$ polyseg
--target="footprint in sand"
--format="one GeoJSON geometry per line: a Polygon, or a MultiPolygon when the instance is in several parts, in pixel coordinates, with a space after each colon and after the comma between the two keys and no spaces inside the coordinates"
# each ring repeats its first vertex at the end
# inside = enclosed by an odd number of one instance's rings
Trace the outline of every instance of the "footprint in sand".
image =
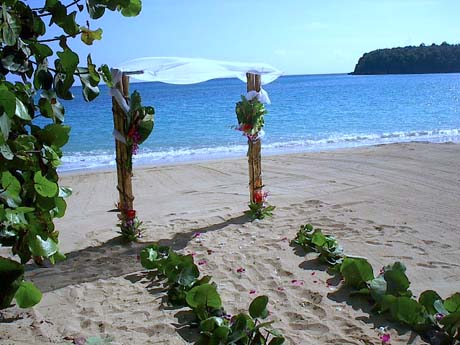
{"type": "Polygon", "coordinates": [[[327,326],[321,323],[296,322],[290,322],[289,325],[292,329],[305,331],[307,333],[311,335],[318,336],[325,334],[331,330],[327,326]]]}

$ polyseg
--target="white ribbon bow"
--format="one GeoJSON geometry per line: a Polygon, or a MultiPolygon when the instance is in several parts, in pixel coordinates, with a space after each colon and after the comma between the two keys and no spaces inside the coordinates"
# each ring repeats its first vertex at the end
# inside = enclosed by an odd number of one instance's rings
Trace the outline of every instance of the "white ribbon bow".
{"type": "Polygon", "coordinates": [[[258,101],[265,104],[271,104],[271,102],[268,94],[265,90],[261,88],[259,92],[255,91],[249,91],[246,96],[246,99],[249,101],[255,98],[257,98],[258,101]]]}

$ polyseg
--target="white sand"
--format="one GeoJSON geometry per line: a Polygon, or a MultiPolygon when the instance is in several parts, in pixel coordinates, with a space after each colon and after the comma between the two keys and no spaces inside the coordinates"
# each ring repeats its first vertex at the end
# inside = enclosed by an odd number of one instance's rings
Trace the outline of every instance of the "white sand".
{"type": "MultiPolygon", "coordinates": [[[[405,263],[413,292],[417,295],[425,289],[437,290],[444,298],[460,289],[460,144],[409,143],[325,152],[263,157],[264,182],[271,193],[269,201],[278,207],[273,218],[251,223],[243,216],[248,198],[247,183],[247,160],[241,159],[148,168],[135,171],[134,184],[136,208],[147,229],[141,244],[121,245],[117,239],[116,214],[108,212],[117,200],[114,172],[65,175],[61,184],[73,187],[74,195],[69,199],[67,215],[58,224],[62,249],[68,254],[68,260],[48,269],[30,265],[27,276],[45,292],[42,302],[31,310],[7,309],[3,317],[20,319],[0,325],[0,344],[68,344],[64,337],[112,336],[115,344],[184,344],[192,332],[179,328],[181,311],[165,307],[161,302],[164,293],[148,281],[136,257],[146,242],[160,241],[186,253],[196,252],[196,260],[206,259],[207,264],[200,266],[202,272],[213,276],[228,312],[233,313],[246,309],[251,299],[250,290],[269,296],[271,316],[291,344],[380,344],[376,328],[390,324],[383,318],[370,316],[368,303],[348,297],[348,291],[334,291],[325,284],[330,277],[311,253],[306,257],[297,255],[286,239],[293,239],[300,225],[309,222],[338,238],[346,253],[366,256],[376,269],[399,260],[405,263]],[[191,237],[196,232],[203,232],[200,243],[191,237]],[[304,281],[302,287],[291,284],[293,279],[304,281]],[[238,266],[246,269],[244,274],[235,273],[238,266]]],[[[423,343],[406,329],[391,330],[392,344],[423,343]]]]}

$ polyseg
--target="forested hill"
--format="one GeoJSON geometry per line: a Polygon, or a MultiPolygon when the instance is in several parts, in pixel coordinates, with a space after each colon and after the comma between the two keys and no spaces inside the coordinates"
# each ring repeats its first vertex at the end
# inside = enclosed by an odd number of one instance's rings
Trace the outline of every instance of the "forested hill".
{"type": "Polygon", "coordinates": [[[419,46],[411,46],[388,49],[381,49],[365,53],[359,60],[354,70],[351,74],[359,75],[378,74],[406,74],[439,73],[456,73],[460,72],[460,44],[451,45],[444,42],[440,45],[433,44],[429,46],[422,44],[419,46]]]}

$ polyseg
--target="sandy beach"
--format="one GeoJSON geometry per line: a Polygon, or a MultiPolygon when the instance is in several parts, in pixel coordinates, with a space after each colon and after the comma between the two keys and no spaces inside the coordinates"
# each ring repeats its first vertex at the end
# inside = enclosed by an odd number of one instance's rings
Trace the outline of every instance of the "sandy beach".
{"type": "Polygon", "coordinates": [[[416,296],[426,289],[435,290],[444,298],[460,290],[460,144],[406,143],[321,152],[262,157],[264,184],[270,193],[269,202],[276,206],[274,217],[251,223],[243,213],[247,208],[247,159],[237,159],[136,169],[134,177],[135,207],[145,227],[145,235],[140,243],[125,245],[117,238],[116,213],[110,212],[117,200],[116,175],[114,171],[65,174],[60,184],[73,188],[65,217],[57,222],[61,248],[68,258],[65,262],[43,268],[29,263],[26,276],[44,292],[42,302],[33,309],[21,310],[14,307],[2,312],[7,321],[0,324],[0,344],[71,344],[71,338],[96,336],[113,338],[112,344],[185,344],[193,340],[193,333],[181,324],[181,310],[168,308],[162,301],[165,293],[148,279],[137,258],[139,252],[147,243],[158,242],[168,245],[183,253],[196,253],[195,260],[206,260],[199,270],[213,276],[227,311],[232,314],[246,309],[255,295],[269,295],[271,316],[290,344],[380,344],[377,328],[389,325],[393,344],[423,344],[421,340],[408,330],[400,327],[395,329],[386,319],[369,315],[370,305],[357,298],[349,298],[349,290],[326,285],[330,276],[312,254],[305,255],[289,245],[301,224],[310,223],[337,237],[347,253],[367,257],[375,269],[397,261],[405,263],[412,290],[416,296]],[[246,270],[241,275],[235,271],[239,266],[246,270]],[[303,285],[292,284],[292,280],[302,281],[303,285]],[[203,233],[198,239],[192,237],[196,233],[203,233]]]}

